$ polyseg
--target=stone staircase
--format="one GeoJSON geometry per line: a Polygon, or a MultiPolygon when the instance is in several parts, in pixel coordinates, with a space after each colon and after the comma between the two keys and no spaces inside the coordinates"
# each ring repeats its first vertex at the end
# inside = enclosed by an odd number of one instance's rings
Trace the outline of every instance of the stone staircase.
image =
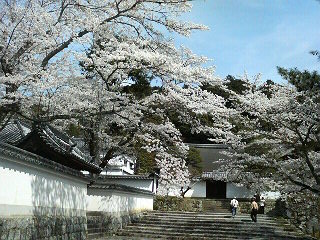
{"type": "Polygon", "coordinates": [[[203,199],[202,202],[202,207],[204,212],[208,212],[223,213],[229,213],[230,211],[230,200],[226,199],[203,199]]]}
{"type": "MultiPolygon", "coordinates": [[[[239,214],[233,219],[229,213],[206,213],[184,212],[159,212],[155,211],[153,212],[145,213],[142,218],[130,224],[116,233],[115,239],[197,239],[219,239],[224,240],[239,239],[276,240],[280,239],[287,240],[302,240],[313,239],[303,235],[303,234],[282,219],[277,219],[263,215],[258,215],[258,223],[252,222],[248,214],[239,214]]],[[[107,239],[114,239],[112,238],[104,238],[107,239]]]]}

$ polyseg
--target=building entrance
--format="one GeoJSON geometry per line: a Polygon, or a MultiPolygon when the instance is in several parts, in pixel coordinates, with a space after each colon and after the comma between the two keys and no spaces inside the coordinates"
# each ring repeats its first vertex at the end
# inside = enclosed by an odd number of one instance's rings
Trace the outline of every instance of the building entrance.
{"type": "Polygon", "coordinates": [[[222,181],[208,180],[206,182],[206,198],[213,199],[225,199],[226,197],[226,182],[222,181]]]}

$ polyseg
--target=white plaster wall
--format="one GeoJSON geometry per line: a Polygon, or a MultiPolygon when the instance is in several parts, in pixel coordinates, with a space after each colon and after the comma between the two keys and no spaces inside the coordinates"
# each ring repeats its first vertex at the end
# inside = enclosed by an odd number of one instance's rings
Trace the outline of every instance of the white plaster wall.
{"type": "MultiPolygon", "coordinates": [[[[235,197],[240,198],[251,198],[255,195],[255,191],[251,191],[245,187],[236,185],[237,184],[231,183],[227,183],[227,198],[231,198],[235,197]]],[[[277,199],[280,197],[280,193],[275,191],[268,191],[266,192],[262,192],[261,195],[262,196],[266,199],[277,199]]]]}
{"type": "Polygon", "coordinates": [[[250,190],[243,186],[239,186],[233,183],[227,183],[226,190],[226,197],[229,198],[237,197],[238,198],[251,198],[254,194],[254,193],[250,191],[250,190]]]}
{"type": "Polygon", "coordinates": [[[130,170],[129,168],[124,167],[120,167],[118,168],[108,169],[106,173],[106,171],[104,171],[100,174],[105,175],[132,175],[134,174],[134,170],[130,170]]]}
{"type": "Polygon", "coordinates": [[[126,173],[121,170],[123,169],[108,169],[107,174],[104,170],[101,174],[102,175],[127,175],[126,173]]]}
{"type": "Polygon", "coordinates": [[[87,200],[88,206],[87,211],[98,211],[107,213],[111,213],[114,215],[123,215],[129,213],[136,213],[144,211],[153,211],[153,195],[148,195],[133,193],[129,193],[117,191],[113,191],[100,189],[88,189],[88,193],[87,200]]]}
{"type": "Polygon", "coordinates": [[[192,183],[190,184],[194,186],[186,193],[185,197],[198,197],[205,198],[206,196],[206,182],[204,181],[200,181],[196,183],[192,183]]]}
{"type": "Polygon", "coordinates": [[[112,179],[107,179],[105,182],[113,184],[119,184],[123,185],[137,188],[145,190],[152,191],[153,179],[118,179],[114,179],[110,178],[112,179]]]}
{"type": "Polygon", "coordinates": [[[55,213],[53,214],[72,212],[80,212],[85,213],[86,205],[87,183],[76,178],[67,176],[57,172],[50,171],[47,169],[37,167],[39,166],[24,165],[17,162],[13,162],[3,156],[0,156],[0,215],[11,215],[48,214],[55,213]]]}

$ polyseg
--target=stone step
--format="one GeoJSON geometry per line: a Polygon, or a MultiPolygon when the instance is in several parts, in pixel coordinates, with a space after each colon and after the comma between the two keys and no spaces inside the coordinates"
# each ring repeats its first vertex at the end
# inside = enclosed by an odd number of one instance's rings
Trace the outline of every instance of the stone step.
{"type": "MultiPolygon", "coordinates": [[[[204,221],[200,222],[196,221],[188,221],[190,222],[185,221],[181,221],[177,223],[174,221],[156,221],[146,220],[142,220],[139,222],[133,224],[135,224],[139,223],[144,224],[149,224],[153,225],[156,224],[160,226],[165,225],[187,226],[194,226],[198,227],[207,226],[215,227],[219,226],[224,227],[242,227],[251,226],[252,222],[251,221],[245,222],[236,222],[236,221],[232,223],[228,222],[208,222],[204,221]]],[[[268,227],[272,227],[274,228],[278,227],[287,228],[289,229],[292,228],[291,225],[287,224],[267,223],[262,223],[260,222],[258,226],[268,227]]]]}
{"type": "MultiPolygon", "coordinates": [[[[302,235],[296,228],[292,226],[284,219],[279,219],[263,215],[258,215],[258,223],[252,222],[249,214],[240,214],[233,218],[230,213],[179,212],[175,211],[173,212],[156,211],[146,213],[139,219],[134,221],[116,233],[119,238],[128,239],[146,240],[153,239],[181,239],[189,240],[193,239],[202,240],[217,239],[225,240],[238,239],[242,240],[246,239],[263,240],[306,240],[312,239],[302,235]]],[[[109,239],[109,237],[102,238],[103,234],[98,232],[104,231],[102,226],[96,223],[88,224],[89,239],[109,239]]]]}
{"type": "MultiPolygon", "coordinates": [[[[152,216],[145,216],[138,220],[134,222],[141,221],[164,222],[174,222],[172,223],[179,222],[188,222],[205,224],[206,223],[228,223],[232,221],[232,223],[244,223],[251,222],[251,218],[249,217],[238,217],[232,218],[231,216],[227,218],[220,218],[216,217],[216,218],[211,217],[213,218],[207,217],[209,218],[200,217],[202,218],[192,217],[176,217],[178,216],[172,217],[152,216]]],[[[286,224],[290,224],[282,220],[277,222],[266,219],[263,219],[257,218],[259,223],[271,225],[277,225],[281,223],[285,225],[286,224]]]]}
{"type": "Polygon", "coordinates": [[[212,239],[216,239],[222,237],[233,237],[233,239],[237,239],[241,238],[246,239],[255,239],[259,238],[270,239],[290,239],[302,240],[302,239],[306,240],[306,238],[299,236],[294,236],[286,234],[268,233],[267,235],[259,233],[253,232],[248,232],[244,234],[238,234],[235,232],[218,232],[220,231],[210,233],[190,232],[176,232],[178,231],[173,232],[160,230],[157,231],[153,229],[151,230],[144,230],[134,229],[136,230],[128,229],[124,229],[117,233],[117,235],[124,236],[140,236],[147,235],[160,236],[158,237],[173,239],[173,238],[196,239],[203,238],[212,239]]]}
{"type": "MultiPolygon", "coordinates": [[[[144,215],[143,218],[145,217],[152,218],[174,219],[178,219],[176,218],[183,219],[194,219],[213,220],[220,220],[218,219],[224,220],[228,220],[232,219],[232,218],[231,214],[221,215],[195,215],[167,215],[155,214],[152,214],[148,215],[144,215]]],[[[286,222],[286,220],[282,218],[278,218],[265,217],[261,215],[257,215],[257,218],[262,221],[266,221],[275,222],[273,221],[280,222],[286,222]]],[[[251,216],[246,214],[247,215],[241,214],[237,214],[234,219],[249,220],[251,219],[251,216]]]]}
{"type": "MultiPolygon", "coordinates": [[[[157,210],[157,211],[146,212],[142,215],[159,214],[172,214],[189,215],[208,215],[204,212],[194,212],[190,211],[186,212],[182,211],[161,211],[157,210]]],[[[212,215],[225,215],[227,214],[221,213],[209,213],[212,215]]],[[[259,215],[267,217],[269,217],[268,215],[264,214],[259,214],[259,215]]],[[[244,213],[241,214],[245,215],[249,215],[250,214],[244,213]]]]}
{"type": "MultiPolygon", "coordinates": [[[[119,234],[118,237],[124,237],[124,239],[135,239],[148,240],[150,239],[155,240],[153,239],[162,240],[180,240],[185,239],[192,240],[190,239],[199,240],[212,240],[212,238],[200,237],[199,236],[195,237],[187,237],[189,238],[178,236],[175,237],[173,236],[168,237],[164,236],[158,236],[151,234],[145,234],[139,233],[137,234],[133,233],[129,235],[123,234],[122,236],[120,232],[119,234]]],[[[214,238],[214,240],[234,240],[234,237],[228,237],[224,236],[224,237],[221,236],[219,237],[214,238]]],[[[236,239],[240,239],[242,238],[238,238],[236,239]]],[[[242,239],[244,240],[244,238],[242,239]]]]}
{"type": "Polygon", "coordinates": [[[182,236],[184,237],[178,236],[156,236],[151,234],[147,234],[137,233],[139,234],[121,235],[120,233],[119,237],[121,237],[122,236],[124,240],[131,239],[138,239],[145,240],[149,239],[166,240],[183,240],[181,239],[188,240],[236,240],[234,239],[241,240],[306,240],[306,238],[294,238],[282,237],[258,236],[253,237],[241,236],[237,236],[236,238],[233,236],[228,237],[225,235],[216,235],[213,237],[192,236],[182,236]]]}
{"type": "MultiPolygon", "coordinates": [[[[144,214],[144,216],[175,216],[182,217],[186,216],[191,217],[210,217],[214,218],[215,217],[219,217],[230,218],[231,214],[232,213],[216,213],[192,212],[160,212],[157,211],[153,212],[144,214]]],[[[262,214],[258,214],[258,217],[262,219],[277,220],[279,220],[279,218],[270,217],[270,216],[262,214]]],[[[239,214],[238,212],[237,217],[250,217],[250,214],[240,213],[239,214]]]]}
{"type": "Polygon", "coordinates": [[[240,231],[244,230],[245,232],[249,228],[254,228],[258,230],[265,231],[265,230],[269,231],[270,229],[275,230],[284,230],[290,232],[297,230],[293,227],[289,226],[266,226],[262,224],[262,225],[256,223],[240,224],[231,224],[233,223],[221,225],[223,224],[215,224],[197,225],[190,223],[174,224],[164,223],[158,224],[160,223],[150,223],[146,221],[141,221],[141,222],[130,224],[127,227],[129,228],[133,226],[140,227],[151,227],[149,228],[157,227],[167,229],[165,228],[182,229],[195,229],[195,228],[204,230],[219,229],[227,229],[231,231],[235,230],[235,231],[239,230],[240,231]]]}
{"type": "MultiPolygon", "coordinates": [[[[99,238],[94,239],[97,240],[128,240],[128,238],[127,236],[116,236],[112,235],[112,236],[107,235],[107,236],[99,238]]],[[[138,237],[140,236],[134,237],[133,236],[129,238],[129,240],[152,240],[155,238],[138,237]]],[[[160,237],[159,239],[161,239],[160,237]]]]}
{"type": "MultiPolygon", "coordinates": [[[[203,215],[222,216],[227,215],[229,214],[223,213],[216,213],[198,212],[191,212],[173,211],[154,211],[150,212],[147,212],[142,215],[152,215],[156,214],[169,215],[203,215]]],[[[273,217],[271,217],[265,214],[258,214],[258,215],[269,218],[276,219],[273,217]]],[[[245,215],[249,215],[251,214],[243,213],[238,213],[245,216],[245,215]]]]}
{"type": "Polygon", "coordinates": [[[292,230],[288,231],[283,229],[284,228],[269,228],[257,227],[253,223],[252,226],[248,226],[245,228],[234,228],[226,227],[222,228],[194,227],[195,228],[189,227],[166,226],[158,226],[154,225],[154,226],[149,225],[141,226],[136,225],[132,226],[127,226],[126,229],[128,230],[135,231],[139,230],[140,231],[148,230],[159,231],[174,232],[195,233],[207,233],[205,234],[214,233],[229,233],[234,235],[243,234],[247,235],[248,231],[253,231],[258,234],[275,234],[273,233],[282,234],[289,234],[294,236],[298,236],[300,234],[298,234],[292,230]]]}

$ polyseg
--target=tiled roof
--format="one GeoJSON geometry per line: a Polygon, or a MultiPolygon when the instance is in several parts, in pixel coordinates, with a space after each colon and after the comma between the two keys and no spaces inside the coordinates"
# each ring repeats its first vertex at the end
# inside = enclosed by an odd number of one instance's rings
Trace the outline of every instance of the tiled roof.
{"type": "Polygon", "coordinates": [[[113,190],[124,191],[126,192],[137,193],[149,195],[155,195],[150,191],[141,189],[124,185],[120,184],[109,184],[105,183],[101,184],[96,184],[96,183],[92,185],[89,185],[88,188],[91,189],[98,189],[113,190]]]}
{"type": "Polygon", "coordinates": [[[9,122],[0,133],[0,142],[5,142],[10,144],[14,144],[21,140],[24,137],[31,131],[31,126],[26,125],[28,124],[23,124],[18,121],[13,121],[15,122],[9,122]]]}
{"type": "Polygon", "coordinates": [[[90,181],[89,176],[87,176],[78,171],[71,168],[55,162],[53,161],[40,156],[29,152],[24,150],[2,142],[2,144],[0,141],[0,153],[6,155],[6,156],[10,156],[23,161],[27,163],[29,163],[47,168],[53,170],[71,175],[82,178],[85,180],[90,181]]]}
{"type": "MultiPolygon", "coordinates": [[[[102,170],[100,167],[93,163],[91,157],[88,155],[83,153],[69,137],[65,134],[53,127],[47,124],[37,124],[34,128],[30,125],[21,121],[15,120],[14,122],[10,122],[5,127],[0,133],[0,142],[11,144],[18,147],[31,140],[27,138],[33,134],[35,134],[40,137],[41,141],[43,141],[47,147],[51,149],[55,152],[60,154],[70,161],[77,162],[84,166],[84,170],[88,170],[97,173],[101,172],[102,170]]],[[[42,157],[50,158],[50,156],[44,156],[42,157]]],[[[52,159],[50,160],[56,161],[56,159],[52,159]]],[[[59,163],[63,164],[62,162],[59,163]]]]}
{"type": "Polygon", "coordinates": [[[56,129],[51,126],[47,125],[41,125],[36,128],[36,130],[39,135],[45,143],[56,151],[68,157],[71,157],[76,159],[80,162],[88,166],[89,167],[101,172],[102,170],[101,168],[92,162],[92,158],[89,156],[81,152],[68,136],[62,133],[56,129]]]}
{"type": "Polygon", "coordinates": [[[84,140],[83,138],[72,138],[72,142],[74,142],[79,150],[84,153],[88,155],[90,155],[89,153],[89,149],[88,145],[84,140]]]}
{"type": "Polygon", "coordinates": [[[97,180],[101,180],[104,181],[102,180],[113,179],[133,179],[148,180],[152,180],[153,178],[153,176],[147,175],[99,175],[99,178],[98,176],[97,180]]]}

